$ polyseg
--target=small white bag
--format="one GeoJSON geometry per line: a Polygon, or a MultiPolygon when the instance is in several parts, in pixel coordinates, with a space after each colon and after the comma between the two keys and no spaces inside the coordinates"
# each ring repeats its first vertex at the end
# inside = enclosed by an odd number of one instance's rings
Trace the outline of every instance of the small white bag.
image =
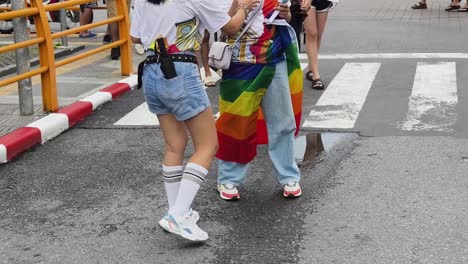
{"type": "Polygon", "coordinates": [[[211,67],[213,67],[217,69],[221,69],[225,70],[229,68],[231,62],[232,54],[232,46],[227,43],[223,42],[215,42],[211,45],[208,57],[209,58],[208,63],[211,67]]]}
{"type": "Polygon", "coordinates": [[[262,8],[263,4],[263,0],[262,0],[260,4],[256,9],[249,19],[246,25],[243,30],[240,34],[235,41],[232,46],[227,43],[223,42],[215,42],[211,45],[210,50],[208,56],[208,64],[212,67],[225,70],[229,69],[232,57],[232,49],[240,39],[253,23],[257,14],[262,8]]]}

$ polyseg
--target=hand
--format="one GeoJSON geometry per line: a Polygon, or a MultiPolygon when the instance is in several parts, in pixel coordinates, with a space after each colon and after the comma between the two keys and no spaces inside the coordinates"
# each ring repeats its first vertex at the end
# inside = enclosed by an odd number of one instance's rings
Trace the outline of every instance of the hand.
{"type": "Polygon", "coordinates": [[[260,0],[238,0],[238,4],[239,8],[245,8],[247,12],[248,11],[251,11],[260,4],[260,0]]]}
{"type": "Polygon", "coordinates": [[[279,4],[275,9],[279,11],[279,17],[288,20],[286,21],[290,21],[291,17],[291,15],[290,10],[288,4],[279,4]]]}

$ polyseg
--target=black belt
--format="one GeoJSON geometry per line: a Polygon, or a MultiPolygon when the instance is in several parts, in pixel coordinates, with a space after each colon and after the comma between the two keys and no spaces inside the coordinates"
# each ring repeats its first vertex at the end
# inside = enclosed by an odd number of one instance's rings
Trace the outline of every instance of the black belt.
{"type": "MultiPolygon", "coordinates": [[[[154,54],[156,55],[151,55],[149,56],[143,61],[138,65],[138,89],[140,89],[142,85],[142,78],[144,67],[147,64],[159,63],[159,59],[160,55],[158,54],[154,54]]],[[[182,54],[173,54],[171,55],[167,55],[175,62],[188,62],[193,63],[198,65],[196,56],[192,55],[182,54]]]]}

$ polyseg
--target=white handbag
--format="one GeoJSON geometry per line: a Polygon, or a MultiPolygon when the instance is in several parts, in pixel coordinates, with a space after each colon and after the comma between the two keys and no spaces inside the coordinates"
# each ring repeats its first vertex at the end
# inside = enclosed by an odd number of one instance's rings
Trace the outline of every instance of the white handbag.
{"type": "Polygon", "coordinates": [[[215,42],[211,45],[208,57],[208,64],[212,67],[225,70],[229,68],[231,62],[232,54],[232,46],[227,43],[223,42],[215,42]]]}
{"type": "Polygon", "coordinates": [[[208,64],[212,67],[225,70],[229,68],[231,63],[232,55],[232,49],[240,39],[253,23],[257,14],[261,9],[263,5],[263,0],[262,0],[260,4],[256,9],[249,19],[246,25],[243,30],[240,34],[235,41],[232,46],[227,43],[223,42],[215,42],[211,45],[210,50],[208,56],[208,64]]]}

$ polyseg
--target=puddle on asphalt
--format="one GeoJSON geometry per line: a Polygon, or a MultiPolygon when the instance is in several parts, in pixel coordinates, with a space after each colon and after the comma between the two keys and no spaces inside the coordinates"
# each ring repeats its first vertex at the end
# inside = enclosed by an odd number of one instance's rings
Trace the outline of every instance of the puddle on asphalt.
{"type": "Polygon", "coordinates": [[[302,136],[297,137],[294,142],[295,158],[299,166],[313,166],[318,163],[332,151],[338,147],[345,144],[350,144],[350,142],[358,138],[358,135],[354,133],[309,133],[302,136]]]}

